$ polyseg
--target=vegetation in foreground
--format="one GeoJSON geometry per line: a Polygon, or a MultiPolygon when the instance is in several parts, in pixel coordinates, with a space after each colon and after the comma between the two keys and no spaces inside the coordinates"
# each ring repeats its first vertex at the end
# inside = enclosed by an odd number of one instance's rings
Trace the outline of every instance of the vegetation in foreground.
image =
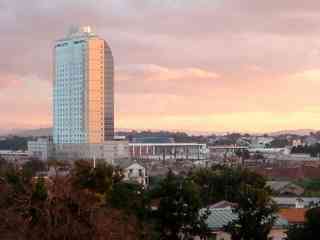
{"type": "MultiPolygon", "coordinates": [[[[133,183],[123,181],[123,173],[121,169],[105,164],[98,164],[95,169],[88,161],[78,161],[74,163],[73,169],[68,176],[56,176],[49,179],[35,177],[35,173],[46,168],[39,162],[31,161],[19,168],[2,160],[0,160],[0,239],[42,239],[46,240],[63,239],[141,239],[188,240],[198,236],[202,239],[208,239],[210,233],[206,221],[209,211],[203,211],[211,204],[221,200],[226,200],[237,203],[235,211],[239,216],[238,220],[230,223],[225,230],[231,234],[233,240],[266,239],[275,219],[276,207],[271,198],[271,191],[266,185],[265,179],[261,176],[247,170],[222,167],[194,170],[185,177],[175,175],[171,172],[155,186],[145,189],[141,186],[133,183]]],[[[291,232],[299,230],[292,228],[288,239],[297,239],[290,236],[297,236],[291,232]]],[[[66,164],[57,161],[49,163],[55,166],[66,164]]],[[[311,230],[301,230],[301,235],[311,230]]]]}

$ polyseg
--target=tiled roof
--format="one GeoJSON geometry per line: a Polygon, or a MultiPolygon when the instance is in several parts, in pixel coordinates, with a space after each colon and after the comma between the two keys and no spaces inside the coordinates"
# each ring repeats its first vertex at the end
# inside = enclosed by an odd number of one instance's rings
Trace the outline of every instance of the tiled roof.
{"type": "Polygon", "coordinates": [[[286,209],[280,209],[279,214],[279,215],[285,219],[290,223],[304,223],[305,221],[305,214],[308,209],[304,208],[288,208],[286,209]]]}
{"type": "MultiPolygon", "coordinates": [[[[221,230],[231,222],[237,219],[238,218],[237,214],[233,212],[231,208],[210,208],[210,214],[207,219],[207,222],[209,229],[214,230],[221,230]]],[[[275,228],[282,228],[287,226],[288,225],[288,221],[280,216],[279,216],[276,221],[274,225],[275,228]]]]}
{"type": "Polygon", "coordinates": [[[210,205],[210,208],[225,208],[229,207],[232,208],[238,206],[236,205],[238,204],[227,201],[223,200],[223,201],[218,202],[214,204],[210,205]]]}

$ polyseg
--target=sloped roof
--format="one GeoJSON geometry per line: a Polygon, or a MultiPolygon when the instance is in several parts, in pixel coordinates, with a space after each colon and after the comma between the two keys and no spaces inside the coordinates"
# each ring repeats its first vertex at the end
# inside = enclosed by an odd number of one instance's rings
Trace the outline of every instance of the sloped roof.
{"type": "Polygon", "coordinates": [[[269,186],[272,190],[277,191],[278,191],[290,184],[290,181],[267,181],[267,186],[269,186]]]}
{"type": "Polygon", "coordinates": [[[304,208],[288,208],[284,209],[280,209],[279,214],[279,215],[285,219],[290,223],[304,223],[305,221],[305,213],[306,213],[308,209],[304,208]]]}
{"type": "MultiPolygon", "coordinates": [[[[206,221],[210,230],[221,230],[231,222],[237,219],[238,218],[237,214],[233,212],[231,208],[210,208],[210,213],[206,221]]],[[[279,216],[276,221],[274,225],[274,228],[282,228],[287,226],[288,225],[288,221],[280,216],[279,216]]],[[[204,210],[205,209],[201,210],[204,211],[204,210]]]]}
{"type": "Polygon", "coordinates": [[[211,205],[210,204],[210,208],[225,208],[229,207],[232,208],[238,206],[236,205],[238,204],[234,203],[228,201],[222,200],[222,201],[215,203],[211,205]]]}

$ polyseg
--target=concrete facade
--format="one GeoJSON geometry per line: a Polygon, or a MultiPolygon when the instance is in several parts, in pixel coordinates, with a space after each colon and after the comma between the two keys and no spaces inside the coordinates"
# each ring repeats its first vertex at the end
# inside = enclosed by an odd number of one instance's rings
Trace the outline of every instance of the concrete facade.
{"type": "Polygon", "coordinates": [[[68,160],[75,160],[84,159],[88,160],[92,159],[101,160],[105,161],[113,165],[115,159],[125,159],[129,158],[129,147],[127,141],[108,141],[98,144],[55,144],[54,149],[54,155],[55,159],[68,160]]]}

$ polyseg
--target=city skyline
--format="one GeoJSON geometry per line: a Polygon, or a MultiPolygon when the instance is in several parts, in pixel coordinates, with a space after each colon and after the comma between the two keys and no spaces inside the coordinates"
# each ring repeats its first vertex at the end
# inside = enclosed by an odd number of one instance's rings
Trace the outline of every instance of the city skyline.
{"type": "Polygon", "coordinates": [[[115,124],[116,128],[209,131],[267,132],[290,129],[318,128],[320,113],[318,89],[320,85],[320,17],[317,13],[320,9],[320,2],[310,1],[307,5],[295,0],[256,2],[245,0],[235,3],[230,0],[204,1],[97,1],[93,2],[79,1],[75,9],[73,1],[34,1],[26,3],[12,0],[0,3],[0,8],[2,12],[0,29],[3,35],[0,49],[3,55],[0,61],[0,106],[1,112],[0,129],[50,127],[52,115],[52,48],[54,41],[64,34],[71,25],[91,25],[96,32],[110,43],[115,57],[115,124]]]}

